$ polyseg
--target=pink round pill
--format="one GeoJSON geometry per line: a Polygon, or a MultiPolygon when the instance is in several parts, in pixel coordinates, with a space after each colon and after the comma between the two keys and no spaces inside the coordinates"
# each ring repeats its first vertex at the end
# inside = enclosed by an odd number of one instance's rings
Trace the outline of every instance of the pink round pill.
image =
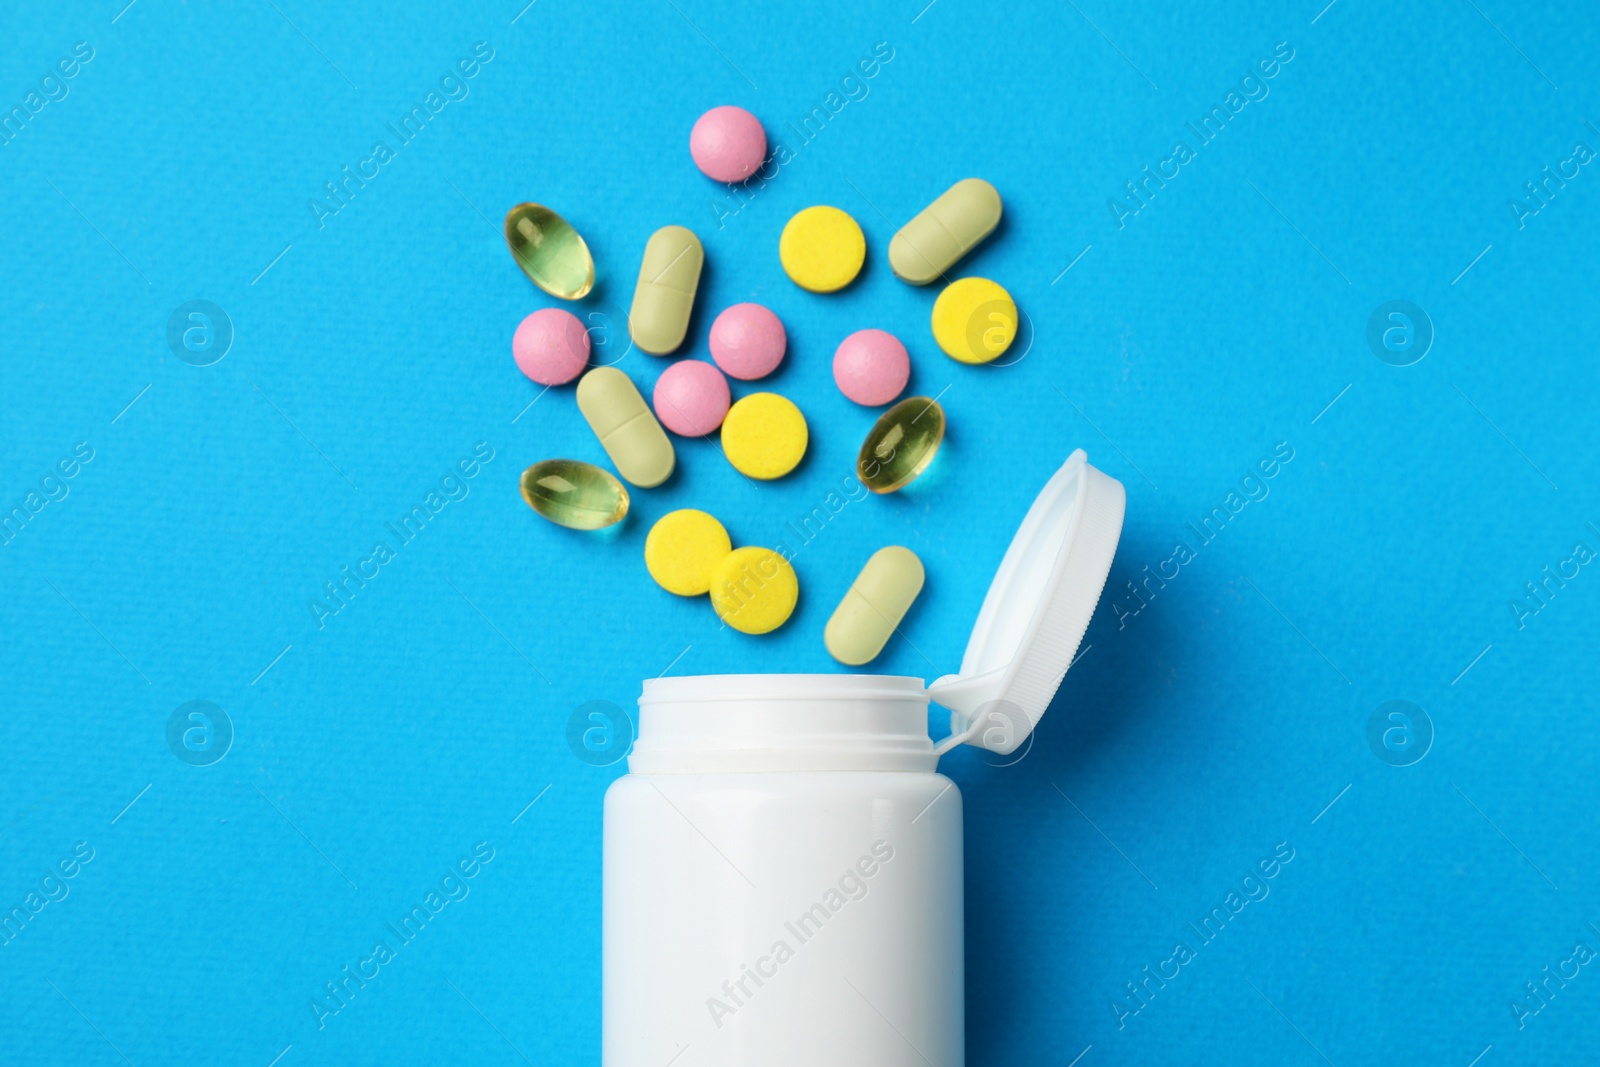
{"type": "Polygon", "coordinates": [[[782,361],[786,350],[786,332],[780,320],[768,309],[755,303],[741,303],[727,308],[715,320],[710,330],[709,345],[714,362],[728,375],[743,380],[755,380],[772,373],[782,361]]]}
{"type": "Polygon", "coordinates": [[[588,362],[591,348],[589,336],[581,321],[570,312],[557,308],[546,308],[532,313],[523,320],[515,332],[513,340],[513,354],[519,369],[531,380],[547,386],[561,385],[571,381],[581,374],[588,362]]]}
{"type": "Polygon", "coordinates": [[[683,360],[670,365],[657,381],[653,394],[653,406],[658,420],[674,433],[687,437],[703,437],[718,429],[729,409],[731,397],[727,381],[719,370],[709,363],[697,360],[683,360]]]}
{"type": "Polygon", "coordinates": [[[690,141],[691,154],[698,168],[713,180],[729,183],[743,181],[759,168],[766,156],[767,140],[759,120],[750,112],[735,106],[718,106],[702,115],[692,129],[690,141]]]}
{"type": "Polygon", "coordinates": [[[876,406],[889,403],[901,393],[909,381],[910,361],[906,348],[896,337],[880,329],[865,329],[849,335],[837,348],[833,364],[835,382],[847,398],[866,406],[876,406]]]}

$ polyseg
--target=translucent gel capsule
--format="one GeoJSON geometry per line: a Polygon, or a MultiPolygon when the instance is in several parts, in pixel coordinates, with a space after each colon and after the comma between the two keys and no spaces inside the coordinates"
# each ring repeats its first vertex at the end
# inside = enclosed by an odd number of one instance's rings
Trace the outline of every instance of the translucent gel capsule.
{"type": "Polygon", "coordinates": [[[551,459],[534,464],[524,471],[521,478],[521,490],[525,500],[541,516],[559,525],[578,530],[598,530],[617,523],[625,517],[629,508],[629,495],[622,483],[608,472],[591,464],[567,459],[551,459]]]}
{"type": "Polygon", "coordinates": [[[937,401],[926,397],[910,397],[893,406],[880,417],[867,436],[858,455],[858,477],[871,491],[882,494],[899,490],[919,476],[931,463],[939,448],[945,432],[945,416],[937,401]]]}
{"type": "Polygon", "coordinates": [[[520,267],[535,284],[554,297],[567,300],[577,300],[589,294],[594,282],[594,264],[590,252],[581,236],[557,213],[538,204],[522,203],[512,208],[506,215],[504,230],[509,249],[520,267]]]}

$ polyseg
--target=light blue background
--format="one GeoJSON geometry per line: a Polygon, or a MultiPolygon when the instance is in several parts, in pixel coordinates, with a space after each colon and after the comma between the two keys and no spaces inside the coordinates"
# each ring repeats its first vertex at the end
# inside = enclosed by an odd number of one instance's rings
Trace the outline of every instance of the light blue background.
{"type": "MultiPolygon", "coordinates": [[[[1510,199],[1597,134],[1596,19],[1580,5],[1334,3],[981,5],[969,0],[721,8],[705,1],[472,3],[447,12],[274,0],[198,5],[96,0],[13,15],[0,58],[0,105],[10,110],[81,40],[95,56],[0,154],[4,214],[2,503],[9,512],[81,441],[95,456],[0,552],[5,773],[0,776],[0,905],[12,909],[81,840],[96,856],[0,953],[0,1060],[22,1063],[594,1063],[598,1057],[601,794],[622,767],[591,768],[567,749],[567,716],[589,699],[630,705],[647,676],[735,671],[828,671],[821,626],[852,573],[877,546],[909,544],[928,565],[928,589],[875,670],[931,677],[954,670],[992,570],[1034,492],[1075,446],[1128,487],[1128,525],[1085,650],[1023,761],[1003,769],[966,750],[944,761],[967,797],[968,1059],[983,1065],[1155,1063],[1541,1063],[1593,1054],[1600,968],[1586,967],[1520,1028],[1511,1004],[1583,942],[1600,949],[1595,631],[1600,571],[1586,565],[1521,625],[1510,603],[1582,543],[1600,550],[1594,342],[1599,173],[1588,165],[1520,228],[1510,199]],[[518,497],[520,469],[555,454],[604,462],[565,388],[538,395],[509,358],[515,324],[548,300],[514,268],[499,232],[504,210],[525,199],[556,206],[589,239],[600,281],[585,305],[614,344],[645,237],[668,222],[695,228],[708,258],[687,356],[702,358],[713,313],[742,299],[768,303],[789,326],[790,356],[771,384],[805,409],[813,446],[796,475],[758,488],[733,473],[713,442],[682,442],[674,481],[642,492],[618,535],[581,536],[540,521],[518,497]],[[913,390],[942,397],[952,428],[935,476],[901,496],[851,503],[794,560],[805,591],[793,621],[764,640],[721,630],[707,604],[664,595],[641,566],[648,524],[682,505],[715,511],[740,544],[772,544],[846,476],[872,415],[839,396],[828,371],[836,342],[867,325],[897,332],[913,352],[913,390]],[[958,366],[937,351],[925,325],[934,293],[899,284],[883,260],[893,230],[952,181],[976,173],[1003,192],[1005,225],[961,270],[1002,281],[1032,322],[1027,357],[1001,369],[958,366]],[[693,119],[722,102],[748,106],[795,157],[735,215],[686,153],[693,119]],[[775,254],[782,223],[814,202],[844,207],[867,231],[869,267],[844,294],[813,297],[785,280],[775,254]],[[481,841],[495,851],[469,889],[321,1030],[308,1004],[481,841]],[[320,228],[309,204],[483,40],[494,58],[395,160],[320,228]],[[495,458],[322,629],[307,604],[483,441],[495,458]],[[1121,230],[1107,204],[1284,41],[1295,58],[1121,230]],[[1295,859],[1135,1016],[1110,1006],[1282,841],[1295,859]],[[1135,616],[1128,589],[1282,441],[1295,458],[1135,616]],[[238,734],[225,760],[201,769],[176,760],[164,734],[173,709],[198,698],[223,706],[238,734]],[[225,359],[202,369],[176,359],[164,340],[169,314],[194,298],[226,308],[237,334],[225,359]],[[1424,307],[1438,335],[1422,362],[1397,369],[1367,348],[1368,315],[1393,298],[1424,307]],[[1415,766],[1386,766],[1365,739],[1372,711],[1397,698],[1425,708],[1437,738],[1415,766]],[[808,144],[791,130],[881,41],[894,56],[808,144]]],[[[647,389],[666,363],[634,351],[620,365],[647,389]]]]}

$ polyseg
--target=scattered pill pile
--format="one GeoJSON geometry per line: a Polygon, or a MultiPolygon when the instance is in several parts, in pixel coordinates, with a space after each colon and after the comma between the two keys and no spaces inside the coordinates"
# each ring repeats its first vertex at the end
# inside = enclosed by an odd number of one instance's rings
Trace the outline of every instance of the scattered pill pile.
{"type": "MultiPolygon", "coordinates": [[[[783,478],[805,457],[810,432],[805,416],[790,399],[768,390],[734,398],[727,378],[754,382],[776,371],[787,353],[788,335],[779,317],[763,305],[740,302],[719,312],[709,331],[710,360],[680,359],[660,374],[649,404],[627,374],[613,366],[589,367],[591,341],[580,318],[558,307],[536,310],[520,323],[511,341],[515,363],[527,378],[549,389],[577,380],[576,405],[622,480],[592,464],[566,459],[544,460],[524,470],[520,486],[525,500],[541,517],[574,530],[599,530],[624,520],[631,500],[623,481],[644,490],[666,483],[677,465],[671,437],[706,438],[720,430],[721,449],[734,469],[756,482],[783,478]]],[[[895,276],[914,286],[945,282],[931,311],[931,333],[942,352],[965,364],[991,363],[1007,350],[1017,335],[1018,309],[1002,285],[980,277],[949,279],[946,272],[998,227],[1003,208],[996,188],[980,178],[960,180],[912,218],[892,237],[887,258],[895,276]]],[[[679,509],[661,517],[645,539],[647,573],[667,592],[686,597],[706,596],[723,623],[746,634],[770,633],[788,621],[799,599],[799,578],[783,554],[760,546],[735,547],[723,524],[703,510],[679,509]]],[[[835,349],[831,373],[842,395],[865,408],[888,405],[860,446],[856,475],[873,493],[892,493],[911,483],[930,466],[945,436],[945,413],[928,397],[899,398],[910,379],[910,354],[896,335],[870,327],[846,336],[835,349]]],[[[666,225],[651,234],[644,248],[627,324],[633,344],[650,355],[671,356],[686,340],[706,254],[697,236],[684,226],[666,225]]],[[[842,665],[863,666],[879,655],[921,591],[926,577],[919,557],[900,545],[873,553],[825,625],[824,646],[842,665]]],[[[816,205],[794,214],[780,234],[778,255],[785,274],[800,288],[819,295],[843,290],[857,278],[867,257],[866,237],[854,217],[834,206],[816,205]]],[[[504,234],[513,257],[532,283],[553,297],[574,302],[588,296],[595,282],[594,260],[581,234],[549,207],[523,202],[507,212],[504,234]]],[[[690,156],[705,176],[720,182],[743,182],[767,157],[767,137],[757,117],[739,107],[721,106],[702,114],[690,133],[690,156]]]]}

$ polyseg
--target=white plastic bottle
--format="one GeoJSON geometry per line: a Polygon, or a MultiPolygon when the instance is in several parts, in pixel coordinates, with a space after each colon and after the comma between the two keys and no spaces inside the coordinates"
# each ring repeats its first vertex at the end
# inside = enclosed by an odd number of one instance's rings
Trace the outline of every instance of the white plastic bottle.
{"type": "Polygon", "coordinates": [[[612,784],[605,801],[602,1067],[961,1067],[964,1063],[963,823],[961,792],[935,769],[940,754],[963,742],[1006,754],[1020,745],[1040,719],[1070,665],[1105,583],[1123,521],[1122,484],[1091,467],[1080,450],[1050,479],[1024,519],[988,592],[959,671],[925,687],[922,679],[864,674],[702,676],[645,681],[629,774],[612,784]],[[929,700],[951,710],[952,734],[936,745],[926,729],[929,700]]]}

